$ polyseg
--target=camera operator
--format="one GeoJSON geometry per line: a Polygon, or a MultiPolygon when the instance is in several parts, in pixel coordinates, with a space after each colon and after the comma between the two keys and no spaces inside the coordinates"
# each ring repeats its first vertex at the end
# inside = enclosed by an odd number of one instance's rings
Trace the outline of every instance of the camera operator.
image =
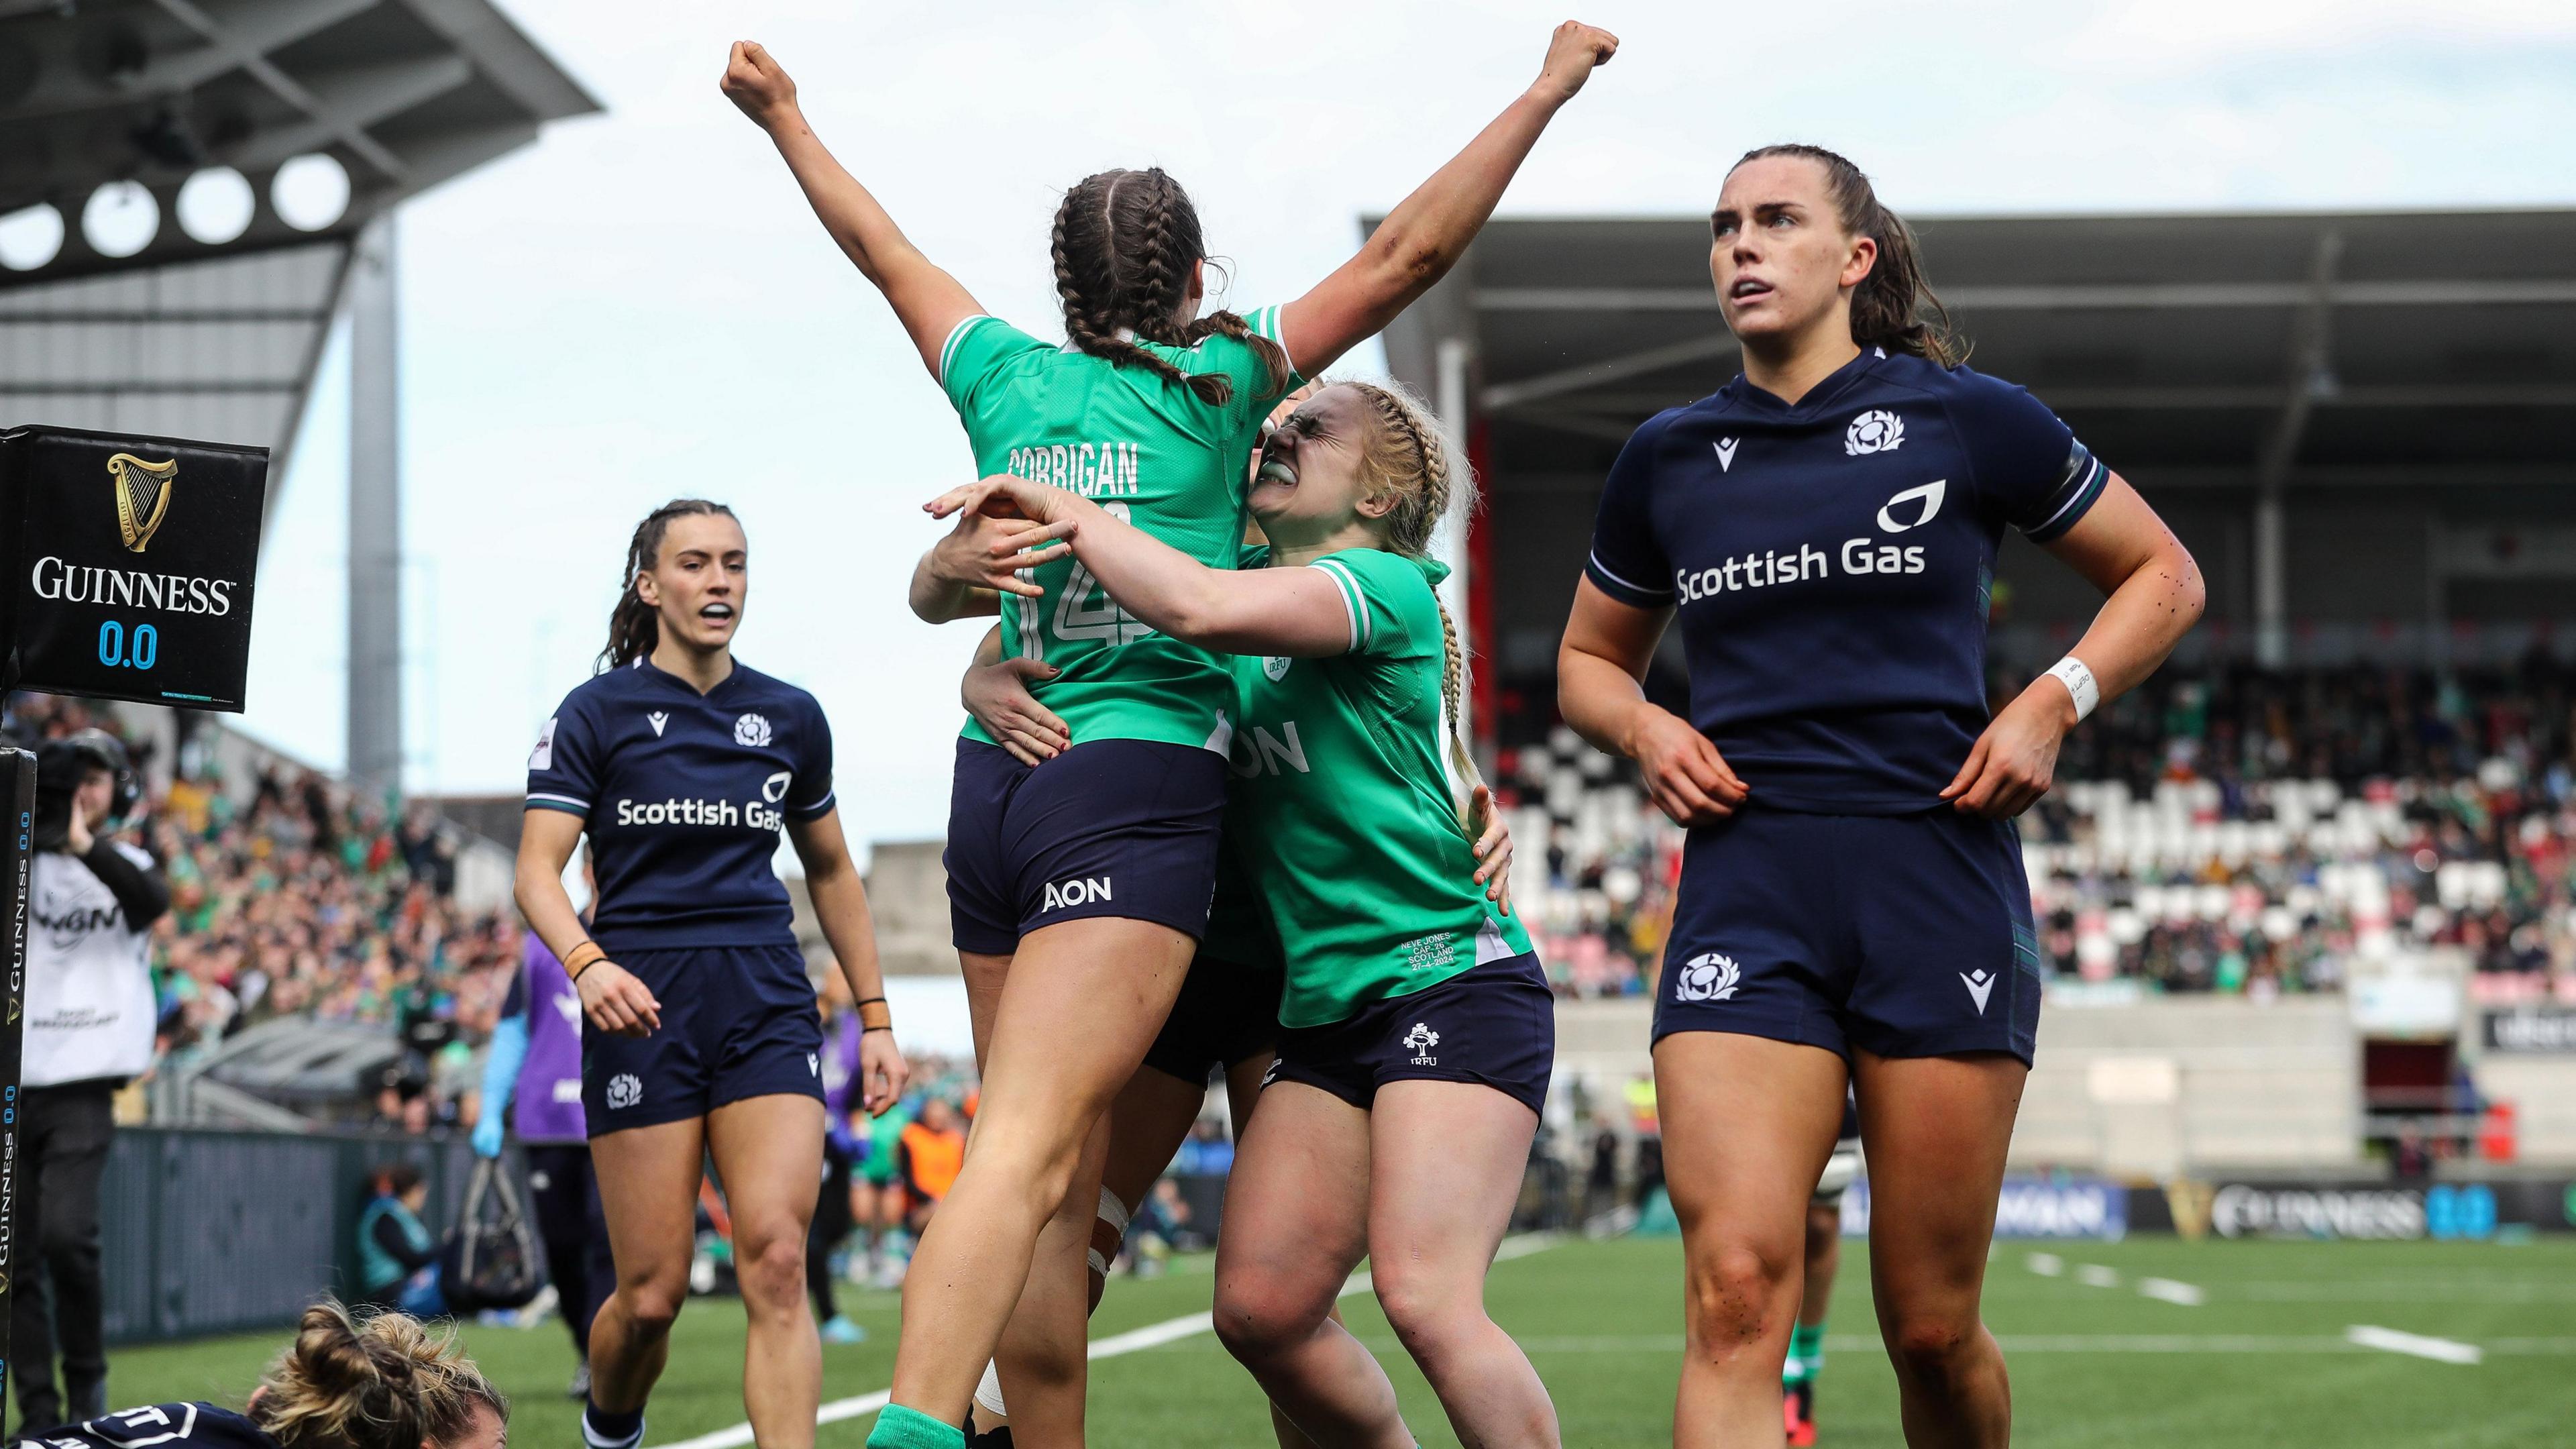
{"type": "Polygon", "coordinates": [[[14,1241],[27,1253],[11,1312],[14,1371],[24,1432],[100,1416],[107,1408],[101,1298],[100,1184],[114,1130],[112,1100],[116,1090],[151,1066],[157,1012],[148,961],[150,927],[170,906],[170,890],[158,863],[146,850],[110,837],[139,796],[123,744],[104,731],[91,728],[39,748],[33,868],[14,1241]],[[57,1341],[62,1352],[63,1388],[54,1382],[57,1341]]]}

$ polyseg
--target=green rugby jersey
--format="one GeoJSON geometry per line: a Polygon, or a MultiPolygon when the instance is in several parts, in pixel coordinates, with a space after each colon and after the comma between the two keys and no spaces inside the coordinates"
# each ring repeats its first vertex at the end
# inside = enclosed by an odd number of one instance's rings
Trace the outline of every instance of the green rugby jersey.
{"type": "MultiPolygon", "coordinates": [[[[1243,535],[1250,460],[1269,410],[1298,380],[1274,386],[1259,354],[1247,343],[1216,335],[1187,350],[1138,342],[1190,374],[1220,372],[1234,381],[1230,403],[1213,407],[1143,368],[1121,367],[1068,346],[1044,343],[992,317],[979,315],[959,323],[941,348],[940,379],[968,434],[980,475],[1009,473],[1075,491],[1210,567],[1231,567],[1243,535]]],[[[1076,742],[1120,737],[1226,750],[1233,689],[1223,657],[1159,634],[1118,607],[1084,567],[1069,556],[1033,571],[1043,597],[1002,599],[1004,655],[1042,659],[1062,672],[1030,687],[1069,727],[1076,742]]],[[[1277,307],[1248,315],[1250,330],[1277,343],[1280,335],[1277,307]]],[[[995,744],[970,718],[966,736],[995,744]]]]}
{"type": "MultiPolygon", "coordinates": [[[[1367,1002],[1418,992],[1480,964],[1531,950],[1518,918],[1498,916],[1475,881],[1472,839],[1460,823],[1444,769],[1443,633],[1434,586],[1448,572],[1443,564],[1364,547],[1329,554],[1313,563],[1340,587],[1353,622],[1349,651],[1318,660],[1239,657],[1232,662],[1239,707],[1226,826],[1269,907],[1288,972],[1279,1021],[1287,1028],[1315,1027],[1346,1019],[1367,1002]]],[[[1245,549],[1243,567],[1258,567],[1267,550],[1245,549]]]]}

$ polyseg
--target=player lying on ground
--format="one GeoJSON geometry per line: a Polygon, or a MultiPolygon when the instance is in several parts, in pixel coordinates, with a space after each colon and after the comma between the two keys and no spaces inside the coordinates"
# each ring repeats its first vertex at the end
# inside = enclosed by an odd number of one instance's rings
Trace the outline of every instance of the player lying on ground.
{"type": "MultiPolygon", "coordinates": [[[[1119,611],[1074,564],[1057,562],[1002,619],[1009,649],[1059,667],[1042,692],[1080,738],[1062,757],[1032,769],[971,728],[960,742],[947,855],[953,916],[985,1080],[973,1154],[912,1260],[889,1406],[870,1437],[879,1446],[954,1446],[984,1365],[998,1354],[1005,1387],[1034,1443],[1079,1441],[1082,1364],[1047,1362],[1037,1346],[1078,1340],[1086,1306],[1082,1267],[1101,1180],[1099,1122],[1169,1012],[1205,924],[1225,795],[1224,734],[1232,687],[1218,658],[1119,611]]],[[[1206,248],[1187,194],[1161,170],[1103,172],[1074,187],[1057,213],[1051,252],[1069,348],[1003,324],[906,239],[874,197],[829,154],[800,113],[793,81],[757,44],[736,44],[723,83],[728,96],[771,137],[829,233],[884,296],[960,415],[982,471],[1040,474],[1113,500],[1136,524],[1209,564],[1229,564],[1238,540],[1246,458],[1273,401],[1388,323],[1453,265],[1550,119],[1616,46],[1607,34],[1570,24],[1558,29],[1540,78],[1462,152],[1391,213],[1353,259],[1300,299],[1245,316],[1207,309],[1206,248]]],[[[990,591],[916,589],[915,611],[936,621],[995,607],[990,591]]]]}
{"type": "Polygon", "coordinates": [[[1668,1185],[1685,1234],[1688,1320],[1675,1441],[1687,1447],[1781,1442],[1781,1368],[1798,1306],[1805,1218],[1853,1080],[1871,1173],[1873,1286],[1912,1444],[2004,1445],[2010,1432],[2006,1369],[1978,1309],[2005,1154],[2031,1054],[2041,989],[2028,886],[2012,819],[2048,788],[2062,738],[2094,705],[2143,681],[2200,614],[2203,589],[2194,561],[2149,507],[2026,391],[1958,366],[1948,338],[1916,317],[1924,289],[1910,234],[1847,160],[1812,147],[1753,151],[1727,175],[1712,218],[1711,274],[1745,371],[1714,395],[1647,421],[1613,464],[1558,663],[1561,715],[1595,746],[1634,758],[1655,804],[1690,831],[1658,996],[1654,1051],[1668,1185]],[[1989,583],[2004,528],[2018,529],[2109,595],[2075,652],[1989,718],[1985,658],[1989,583]],[[1678,614],[1692,691],[1687,721],[1650,703],[1640,686],[1661,635],[1678,614]]]}
{"type": "Polygon", "coordinates": [[[702,1164],[711,1153],[729,1212],[748,1331],[743,1385],[746,1413],[763,1446],[796,1449],[812,1444],[822,1365],[805,1283],[805,1249],[825,1159],[821,1022],[774,859],[782,830],[802,862],[819,923],[862,1013],[861,1099],[872,1113],[899,1098],[908,1072],[891,1036],[864,887],[846,848],[834,801],[829,726],[811,694],[738,663],[730,650],[748,599],[747,539],[728,508],[681,499],[652,512],[634,532],[600,673],[565,697],[532,754],[515,895],[522,911],[570,976],[586,1017],[582,1054],[583,1111],[614,1257],[617,1285],[592,1324],[584,1437],[592,1449],[629,1449],[643,1440],[645,1402],[667,1359],[669,1328],[686,1299],[702,1164]],[[586,926],[562,886],[563,867],[586,832],[598,893],[586,926]]]}
{"type": "Polygon", "coordinates": [[[355,1318],[337,1303],[325,1301],[304,1310],[295,1339],[268,1368],[240,1414],[207,1402],[170,1403],[131,1409],[45,1431],[41,1442],[66,1449],[134,1449],[138,1446],[173,1444],[199,1449],[505,1449],[508,1402],[457,1349],[452,1334],[432,1334],[410,1316],[392,1310],[355,1318]]]}
{"type": "Polygon", "coordinates": [[[1071,491],[994,476],[935,501],[932,512],[1015,513],[1031,521],[974,582],[1016,593],[1015,572],[1066,547],[1124,610],[1167,635],[1233,654],[1239,718],[1228,829],[1277,932],[1287,971],[1277,1063],[1235,1159],[1220,1238],[1215,1328],[1294,1423],[1317,1443],[1409,1447],[1391,1384],[1371,1354],[1328,1314],[1350,1272],[1367,1256],[1379,1302],[1467,1444],[1554,1445],[1554,1408],[1528,1360],[1485,1312],[1481,1286],[1516,1199],[1553,1061],[1553,997],[1520,923],[1476,888],[1466,810],[1443,767],[1472,785],[1476,770],[1454,728],[1465,664],[1435,586],[1447,569],[1426,555],[1441,516],[1472,486],[1425,410],[1391,387],[1346,383],[1317,391],[1267,441],[1249,504],[1269,544],[1246,550],[1238,570],[1209,569],[1071,491]]]}

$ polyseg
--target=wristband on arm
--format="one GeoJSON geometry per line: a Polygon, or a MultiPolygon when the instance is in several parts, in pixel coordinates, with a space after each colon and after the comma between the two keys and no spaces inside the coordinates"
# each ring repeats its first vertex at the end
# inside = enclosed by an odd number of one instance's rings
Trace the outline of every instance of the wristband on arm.
{"type": "Polygon", "coordinates": [[[2071,695],[2079,723],[2089,716],[2101,701],[2099,685],[2091,670],[2081,660],[2070,654],[2064,657],[2045,673],[2058,678],[2071,695]]]}
{"type": "Polygon", "coordinates": [[[863,999],[856,1004],[862,1025],[862,1033],[874,1031],[891,1031],[891,1013],[885,997],[863,999]]]}
{"type": "Polygon", "coordinates": [[[563,964],[570,980],[576,983],[585,970],[606,958],[606,952],[593,941],[585,939],[566,954],[563,964]]]}

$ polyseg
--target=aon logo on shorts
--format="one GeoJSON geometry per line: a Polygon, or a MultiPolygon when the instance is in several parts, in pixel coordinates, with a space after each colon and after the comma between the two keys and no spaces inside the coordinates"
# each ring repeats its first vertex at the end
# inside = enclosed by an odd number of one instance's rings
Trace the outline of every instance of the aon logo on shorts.
{"type": "Polygon", "coordinates": [[[1093,903],[1113,900],[1111,877],[1093,878],[1080,878],[1061,883],[1049,883],[1045,886],[1042,912],[1093,903]]]}

